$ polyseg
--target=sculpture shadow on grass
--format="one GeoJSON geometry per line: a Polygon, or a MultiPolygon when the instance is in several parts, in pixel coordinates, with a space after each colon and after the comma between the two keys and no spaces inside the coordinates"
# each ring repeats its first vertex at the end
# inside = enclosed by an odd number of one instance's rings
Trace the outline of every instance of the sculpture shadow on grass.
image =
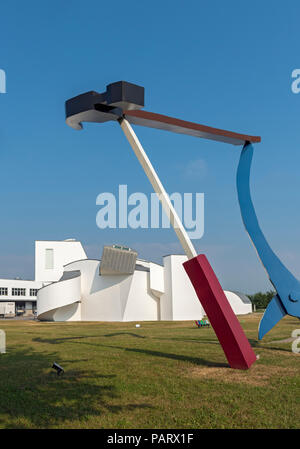
{"type": "MultiPolygon", "coordinates": [[[[202,340],[191,338],[192,339],[184,338],[176,338],[172,339],[170,338],[166,338],[162,337],[164,338],[159,338],[159,340],[170,341],[180,341],[188,343],[190,343],[198,345],[207,345],[207,344],[211,345],[215,345],[219,346],[221,344],[216,340],[209,339],[203,338],[200,339],[202,340]]],[[[281,348],[277,346],[269,346],[273,343],[272,342],[264,343],[266,344],[261,344],[259,340],[248,338],[249,342],[253,349],[254,348],[276,351],[284,351],[291,352],[291,348],[281,348]]]]}
{"type": "MultiPolygon", "coordinates": [[[[122,335],[127,335],[139,338],[147,338],[147,337],[136,334],[125,332],[118,332],[120,333],[115,333],[103,335],[92,335],[68,337],[56,338],[43,338],[37,337],[32,340],[36,342],[50,344],[60,344],[68,341],[80,344],[80,343],[92,346],[104,346],[100,343],[94,343],[83,341],[76,341],[78,340],[82,340],[90,338],[95,338],[112,337],[122,335]]],[[[117,346],[105,346],[107,347],[131,351],[148,353],[150,355],[171,358],[178,360],[184,360],[199,365],[219,367],[229,367],[225,364],[212,362],[199,357],[192,357],[181,355],[160,352],[143,349],[126,348],[117,346]]],[[[167,341],[180,341],[197,345],[207,345],[220,346],[219,342],[210,338],[203,338],[199,339],[191,338],[183,338],[177,337],[173,338],[167,337],[153,337],[152,340],[167,341]]],[[[290,352],[291,349],[275,347],[267,345],[262,345],[257,339],[249,339],[250,344],[254,348],[276,351],[285,351],[290,352]]]]}
{"type": "Polygon", "coordinates": [[[92,421],[99,418],[104,414],[110,413],[115,414],[124,413],[141,408],[153,408],[148,403],[122,403],[121,398],[114,385],[116,374],[102,374],[97,372],[72,369],[67,369],[64,375],[58,376],[51,368],[54,360],[66,368],[66,360],[62,360],[56,352],[46,354],[35,350],[24,350],[10,347],[8,353],[0,357],[0,428],[53,428],[66,425],[71,426],[74,421],[83,422],[88,418],[92,421]]]}
{"type": "Polygon", "coordinates": [[[275,346],[271,346],[272,344],[276,344],[276,342],[264,342],[264,344],[262,344],[259,340],[253,339],[249,339],[249,341],[252,347],[254,348],[266,350],[276,351],[291,352],[291,348],[289,347],[287,348],[275,346]]]}
{"type": "MultiPolygon", "coordinates": [[[[95,338],[112,337],[122,335],[127,335],[142,339],[148,339],[148,337],[128,332],[119,332],[105,335],[92,335],[56,338],[51,339],[49,338],[40,338],[40,337],[33,339],[33,341],[42,343],[53,344],[60,344],[68,341],[80,344],[80,343],[92,346],[104,346],[100,343],[93,343],[81,340],[89,338],[95,338]]],[[[178,360],[184,360],[199,365],[221,367],[228,367],[228,364],[217,363],[198,357],[191,357],[177,354],[173,354],[149,350],[140,348],[140,349],[122,347],[118,346],[106,346],[107,347],[131,351],[148,353],[150,355],[171,358],[178,360]]],[[[220,346],[219,342],[210,338],[193,339],[176,337],[175,338],[165,337],[153,337],[152,340],[166,341],[180,341],[197,345],[207,345],[220,346]]],[[[277,346],[272,346],[268,343],[263,344],[256,339],[249,339],[249,342],[253,348],[262,349],[269,351],[290,352],[290,348],[281,348],[277,346]]]]}
{"type": "Polygon", "coordinates": [[[78,340],[89,338],[100,338],[100,336],[98,335],[85,335],[87,336],[82,335],[80,336],[63,337],[51,338],[45,338],[37,337],[32,340],[34,342],[42,343],[53,344],[55,345],[65,343],[69,341],[78,340]]]}
{"type": "Polygon", "coordinates": [[[133,333],[127,332],[117,332],[113,333],[104,335],[104,337],[111,337],[123,335],[127,335],[137,338],[143,338],[141,339],[147,338],[147,337],[133,333]]]}
{"type": "Polygon", "coordinates": [[[188,343],[201,344],[210,344],[220,346],[220,344],[218,340],[214,340],[211,338],[203,338],[199,339],[195,338],[189,338],[173,337],[175,338],[169,337],[155,337],[153,338],[158,340],[165,341],[176,341],[188,343]]]}
{"type": "MultiPolygon", "coordinates": [[[[151,356],[164,358],[188,362],[197,365],[201,365],[209,367],[224,367],[228,368],[229,365],[226,363],[215,362],[211,361],[198,357],[194,357],[172,353],[168,353],[160,351],[156,351],[147,349],[133,348],[122,347],[118,346],[106,346],[104,347],[123,350],[140,354],[143,354],[151,356]]],[[[105,345],[100,345],[103,346],[105,345]]]]}
{"type": "Polygon", "coordinates": [[[113,333],[104,335],[89,335],[73,336],[69,337],[51,338],[45,338],[37,337],[32,340],[35,342],[54,344],[58,344],[63,343],[68,341],[85,339],[90,338],[115,337],[114,336],[126,335],[137,338],[147,338],[144,336],[128,332],[115,332],[117,333],[113,333]]]}
{"type": "MultiPolygon", "coordinates": [[[[90,338],[90,336],[82,337],[71,337],[64,339],[49,339],[37,338],[33,340],[37,342],[50,344],[63,343],[63,340],[68,340],[76,344],[82,344],[90,346],[107,348],[125,350],[148,355],[153,356],[171,359],[177,360],[184,361],[198,365],[217,367],[228,367],[228,364],[224,363],[214,362],[198,357],[193,357],[177,354],[168,353],[160,351],[157,351],[139,348],[130,348],[118,346],[108,345],[104,345],[100,343],[93,343],[85,341],[82,341],[85,338],[90,338]],[[75,341],[79,339],[80,341],[75,341]]],[[[219,345],[218,342],[209,341],[209,343],[219,345]]],[[[102,336],[98,336],[99,338],[102,336]]]]}

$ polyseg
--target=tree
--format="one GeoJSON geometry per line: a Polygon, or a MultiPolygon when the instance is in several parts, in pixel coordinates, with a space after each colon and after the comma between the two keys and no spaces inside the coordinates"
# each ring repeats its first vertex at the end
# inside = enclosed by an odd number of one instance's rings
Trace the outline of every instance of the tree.
{"type": "Polygon", "coordinates": [[[251,301],[256,307],[256,309],[265,309],[271,300],[276,294],[274,291],[271,290],[264,293],[260,292],[259,292],[253,295],[248,295],[248,296],[251,301]]]}

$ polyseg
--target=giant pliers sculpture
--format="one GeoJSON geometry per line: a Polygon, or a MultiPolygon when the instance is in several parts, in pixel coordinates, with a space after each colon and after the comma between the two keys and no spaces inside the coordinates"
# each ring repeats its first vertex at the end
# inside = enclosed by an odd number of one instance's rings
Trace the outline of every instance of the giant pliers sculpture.
{"type": "Polygon", "coordinates": [[[159,198],[188,259],[183,265],[193,285],[197,295],[206,313],[224,351],[230,366],[237,369],[248,369],[256,359],[256,355],[250,345],[237,318],[234,313],[213,270],[204,254],[198,255],[160,180],[143,148],[130,124],[134,124],[218,141],[235,145],[242,145],[246,142],[260,142],[260,137],[245,135],[193,123],[158,114],[140,110],[144,105],[144,88],[133,84],[121,81],[107,86],[106,91],[102,93],[91,91],[70,99],[66,103],[66,123],[74,129],[82,129],[82,122],[95,122],[100,123],[112,120],[119,123],[134,152],[159,198]]]}
{"type": "Polygon", "coordinates": [[[272,250],[260,228],[251,198],[250,189],[250,172],[253,155],[253,147],[250,142],[246,142],[243,148],[240,158],[237,174],[237,189],[241,213],[245,227],[262,263],[266,270],[270,280],[277,292],[269,304],[261,320],[259,327],[259,339],[263,338],[265,334],[271,330],[286,314],[300,318],[300,283],[282,263],[272,250]]]}

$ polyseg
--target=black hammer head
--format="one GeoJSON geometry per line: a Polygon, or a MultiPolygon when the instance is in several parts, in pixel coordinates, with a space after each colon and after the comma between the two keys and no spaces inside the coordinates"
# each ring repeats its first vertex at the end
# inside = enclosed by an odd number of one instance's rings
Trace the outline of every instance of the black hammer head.
{"type": "Polygon", "coordinates": [[[90,91],[70,99],[66,101],[66,123],[73,128],[78,130],[83,128],[81,122],[95,122],[100,123],[112,120],[117,120],[123,116],[123,111],[128,110],[141,109],[144,105],[144,88],[134,84],[123,81],[108,84],[104,93],[98,93],[94,91],[90,91]]]}

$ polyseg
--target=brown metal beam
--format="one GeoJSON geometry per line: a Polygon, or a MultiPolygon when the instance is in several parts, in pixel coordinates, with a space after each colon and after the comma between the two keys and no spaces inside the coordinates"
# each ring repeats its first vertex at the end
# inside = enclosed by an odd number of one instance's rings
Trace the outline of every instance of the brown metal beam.
{"type": "Polygon", "coordinates": [[[258,143],[262,140],[260,136],[251,136],[215,128],[191,122],[186,121],[163,115],[142,110],[126,110],[124,113],[124,117],[132,124],[134,124],[173,132],[218,141],[235,145],[243,145],[246,141],[254,143],[258,143]]]}

